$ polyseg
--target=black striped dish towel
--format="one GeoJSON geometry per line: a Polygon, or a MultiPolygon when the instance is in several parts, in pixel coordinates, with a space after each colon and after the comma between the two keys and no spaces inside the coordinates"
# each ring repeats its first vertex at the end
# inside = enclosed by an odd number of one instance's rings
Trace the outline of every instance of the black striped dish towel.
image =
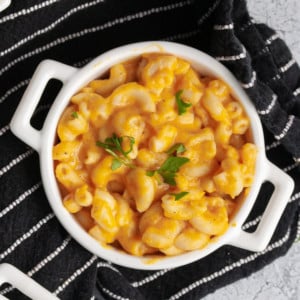
{"type": "MultiPolygon", "coordinates": [[[[220,287],[246,276],[261,268],[286,252],[295,240],[299,215],[300,173],[297,166],[300,156],[300,70],[285,44],[273,30],[262,24],[257,24],[248,16],[245,0],[153,0],[149,1],[129,0],[31,0],[13,1],[11,6],[0,14],[0,225],[0,263],[5,262],[13,264],[62,299],[156,299],[198,299],[220,287]],[[72,239],[59,224],[49,206],[41,184],[38,155],[13,136],[8,125],[34,70],[40,61],[50,58],[75,66],[81,66],[106,50],[131,42],[144,40],[169,40],[189,45],[204,51],[215,57],[233,72],[253,101],[264,124],[267,154],[270,160],[292,176],[296,183],[296,187],[278,227],[268,247],[262,252],[254,253],[228,246],[223,247],[204,259],[178,269],[147,272],[127,269],[113,265],[87,252],[72,239]]],[[[258,223],[271,187],[266,185],[243,228],[252,231],[258,223]]],[[[40,125],[49,108],[53,94],[58,87],[54,81],[50,86],[35,114],[33,123],[40,125]]],[[[23,299],[22,295],[12,287],[4,285],[0,287],[0,294],[12,299],[23,299]]]]}

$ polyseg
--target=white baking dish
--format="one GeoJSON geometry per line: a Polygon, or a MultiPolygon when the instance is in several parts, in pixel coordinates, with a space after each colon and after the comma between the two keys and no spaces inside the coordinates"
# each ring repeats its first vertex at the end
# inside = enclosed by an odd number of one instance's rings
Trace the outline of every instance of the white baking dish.
{"type": "Polygon", "coordinates": [[[286,174],[267,160],[265,153],[263,133],[260,121],[253,105],[239,83],[225,67],[208,55],[195,49],[180,44],[165,42],[142,42],[128,45],[111,50],[99,56],[80,70],[75,68],[52,60],[45,60],[38,66],[10,124],[12,132],[23,141],[35,149],[40,154],[40,164],[43,183],[49,202],[58,219],[72,237],[88,250],[102,258],[123,266],[139,269],[159,269],[176,267],[190,263],[206,256],[224,245],[231,245],[253,251],[261,251],[267,246],[293,190],[294,184],[292,179],[286,174]],[[255,179],[248,196],[235,216],[231,221],[231,225],[226,233],[203,249],[186,253],[173,257],[167,257],[149,262],[149,258],[139,258],[121,251],[107,247],[103,247],[86,232],[63,206],[58,186],[55,177],[53,168],[52,149],[56,134],[56,129],[60,116],[74,94],[89,82],[105,73],[111,66],[139,55],[150,52],[165,52],[173,54],[190,62],[194,68],[202,74],[219,78],[226,82],[231,88],[234,96],[242,103],[250,119],[254,142],[258,148],[258,155],[256,165],[255,179]],[[38,131],[30,125],[30,120],[48,81],[53,78],[63,81],[63,87],[59,93],[48,114],[42,130],[38,131]],[[274,184],[275,188],[274,192],[255,232],[247,233],[241,229],[254,204],[263,181],[269,181],[274,184]]]}

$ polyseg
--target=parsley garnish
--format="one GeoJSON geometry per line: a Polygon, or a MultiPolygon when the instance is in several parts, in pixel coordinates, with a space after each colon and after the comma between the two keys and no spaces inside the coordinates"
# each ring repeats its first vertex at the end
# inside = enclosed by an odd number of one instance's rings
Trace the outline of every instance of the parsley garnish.
{"type": "Polygon", "coordinates": [[[174,196],[176,201],[179,200],[188,194],[189,194],[189,192],[183,191],[179,193],[173,193],[169,194],[174,196]]]}
{"type": "Polygon", "coordinates": [[[175,151],[177,155],[186,151],[186,150],[185,146],[181,143],[176,143],[178,144],[174,144],[168,151],[165,152],[170,155],[174,154],[175,151]]]}
{"type": "Polygon", "coordinates": [[[75,111],[73,112],[72,112],[71,116],[73,117],[71,118],[75,118],[73,119],[78,118],[78,113],[79,112],[75,111]]]}
{"type": "Polygon", "coordinates": [[[114,170],[118,169],[122,164],[123,163],[119,160],[115,158],[114,158],[112,162],[111,169],[114,170]]]}
{"type": "Polygon", "coordinates": [[[181,115],[185,113],[188,107],[191,107],[192,105],[191,103],[187,103],[182,100],[181,95],[183,92],[183,90],[179,90],[175,95],[179,115],[181,115]]]}
{"type": "Polygon", "coordinates": [[[105,151],[112,155],[115,158],[112,162],[111,169],[114,170],[118,169],[122,164],[132,168],[134,167],[131,160],[128,156],[129,153],[133,150],[133,146],[135,142],[134,138],[130,136],[126,136],[118,137],[115,133],[111,136],[113,137],[106,138],[104,142],[96,141],[96,145],[105,149],[105,151]],[[129,140],[129,148],[126,152],[122,147],[122,144],[125,138],[129,140]]]}
{"type": "Polygon", "coordinates": [[[156,171],[155,170],[149,171],[150,170],[146,171],[146,175],[150,177],[153,177],[156,171]]]}
{"type": "Polygon", "coordinates": [[[182,165],[190,161],[188,158],[184,157],[179,157],[171,156],[166,159],[166,160],[159,169],[158,169],[154,171],[148,171],[147,170],[146,175],[152,177],[156,172],[160,174],[163,178],[165,183],[174,186],[176,185],[175,178],[176,174],[182,165]]]}

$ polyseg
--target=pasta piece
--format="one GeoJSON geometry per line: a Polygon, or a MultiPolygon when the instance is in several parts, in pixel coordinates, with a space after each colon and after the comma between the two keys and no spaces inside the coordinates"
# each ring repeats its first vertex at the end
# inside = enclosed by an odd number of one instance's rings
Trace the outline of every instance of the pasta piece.
{"type": "Polygon", "coordinates": [[[148,112],[155,112],[156,110],[155,101],[155,97],[146,89],[142,86],[136,83],[129,83],[122,85],[113,91],[115,92],[109,97],[109,101],[116,107],[123,107],[132,104],[136,103],[143,111],[148,112]]]}
{"type": "Polygon", "coordinates": [[[181,79],[178,84],[177,89],[182,91],[181,98],[182,98],[184,102],[190,103],[194,105],[198,103],[201,99],[203,95],[204,86],[200,80],[197,74],[193,69],[189,69],[186,73],[181,79]]]}
{"type": "Polygon", "coordinates": [[[114,242],[116,235],[114,232],[110,232],[106,231],[98,225],[96,225],[89,229],[89,234],[102,244],[105,244],[114,242]]]}
{"type": "Polygon", "coordinates": [[[71,213],[76,213],[80,211],[82,207],[75,201],[73,195],[69,194],[65,197],[64,196],[63,203],[64,207],[71,213]]]}
{"type": "Polygon", "coordinates": [[[117,238],[119,242],[126,251],[132,254],[137,256],[141,256],[148,253],[154,253],[156,250],[151,247],[150,247],[143,242],[138,231],[138,220],[136,216],[128,225],[121,228],[118,234],[117,238]]]}
{"type": "Polygon", "coordinates": [[[141,138],[146,125],[141,115],[139,115],[138,111],[135,110],[131,108],[128,109],[119,111],[115,113],[112,119],[113,129],[114,132],[119,136],[129,136],[134,137],[136,145],[140,140],[141,138]]]}
{"type": "Polygon", "coordinates": [[[228,112],[227,112],[222,103],[221,99],[218,98],[211,89],[206,89],[206,90],[202,99],[202,102],[204,107],[207,111],[213,120],[220,122],[229,123],[230,123],[229,118],[228,112]]]}
{"type": "Polygon", "coordinates": [[[104,97],[106,97],[112,93],[116,88],[124,83],[125,83],[127,75],[126,70],[123,65],[124,64],[117,64],[110,69],[110,75],[109,79],[98,80],[94,80],[89,83],[89,86],[99,94],[104,97]]]}
{"type": "Polygon", "coordinates": [[[73,141],[77,138],[76,137],[84,133],[88,130],[88,124],[86,120],[81,114],[76,111],[76,107],[75,106],[71,106],[66,109],[61,118],[58,124],[58,128],[57,130],[60,141],[64,142],[65,141],[73,141]]]}
{"type": "Polygon", "coordinates": [[[173,243],[175,238],[180,232],[183,228],[184,226],[184,222],[175,220],[171,220],[166,218],[162,218],[155,226],[149,226],[144,232],[142,236],[142,241],[149,246],[155,248],[163,249],[166,248],[171,247],[173,243]]]}
{"type": "Polygon", "coordinates": [[[54,146],[53,149],[52,156],[53,154],[53,159],[56,160],[63,162],[67,162],[70,163],[75,162],[76,157],[78,154],[80,143],[77,141],[70,141],[72,142],[66,141],[68,142],[61,142],[54,146]]]}
{"type": "Polygon", "coordinates": [[[108,232],[116,233],[118,230],[118,226],[116,221],[114,212],[109,205],[104,199],[96,199],[98,200],[94,200],[92,205],[91,214],[92,217],[99,226],[103,229],[108,232]]]}
{"type": "Polygon", "coordinates": [[[243,117],[240,118],[235,120],[234,121],[232,127],[232,133],[234,134],[238,134],[240,135],[245,134],[249,127],[249,120],[247,118],[243,117]]]}
{"type": "Polygon", "coordinates": [[[194,228],[203,233],[209,235],[221,235],[227,230],[228,226],[228,216],[226,208],[223,199],[216,197],[206,197],[207,201],[207,210],[193,218],[189,221],[194,228]]]}
{"type": "Polygon", "coordinates": [[[153,151],[154,152],[163,152],[169,149],[174,143],[175,139],[177,135],[177,128],[173,126],[169,125],[166,125],[161,128],[159,132],[149,140],[149,149],[153,151]]]}
{"type": "Polygon", "coordinates": [[[141,168],[136,168],[131,170],[126,177],[126,182],[127,188],[129,192],[135,200],[136,208],[138,212],[143,212],[147,210],[151,205],[154,199],[155,193],[155,186],[153,178],[146,175],[146,171],[141,168]]]}
{"type": "Polygon", "coordinates": [[[126,166],[122,165],[117,169],[116,170],[112,170],[113,157],[111,156],[105,156],[93,169],[91,173],[91,179],[93,183],[94,183],[96,187],[106,189],[109,182],[116,180],[117,181],[121,181],[122,183],[122,174],[125,174],[126,170],[126,166]]]}
{"type": "Polygon", "coordinates": [[[187,227],[177,236],[174,242],[175,247],[181,250],[188,251],[204,248],[208,243],[210,239],[210,235],[200,232],[196,230],[192,227],[187,227]]]}
{"type": "Polygon", "coordinates": [[[173,56],[164,55],[148,60],[148,61],[141,72],[141,79],[143,84],[150,89],[150,91],[156,94],[156,95],[160,94],[163,89],[170,87],[173,83],[175,77],[174,73],[177,63],[177,58],[173,56]]]}
{"type": "Polygon", "coordinates": [[[87,184],[86,184],[81,187],[76,189],[75,191],[74,198],[77,203],[81,206],[86,207],[91,205],[93,201],[93,197],[91,192],[88,190],[89,188],[87,184]]]}
{"type": "Polygon", "coordinates": [[[66,163],[60,163],[56,166],[55,171],[55,173],[56,177],[61,184],[68,190],[71,191],[81,186],[85,183],[83,179],[80,177],[78,173],[73,167],[66,163]]]}

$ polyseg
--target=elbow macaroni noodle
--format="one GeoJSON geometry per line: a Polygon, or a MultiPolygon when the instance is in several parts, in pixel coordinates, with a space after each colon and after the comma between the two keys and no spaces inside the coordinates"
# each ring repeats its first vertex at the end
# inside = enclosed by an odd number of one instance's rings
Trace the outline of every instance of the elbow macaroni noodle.
{"type": "Polygon", "coordinates": [[[220,80],[202,76],[195,71],[189,63],[175,56],[164,54],[145,54],[135,59],[112,66],[108,78],[94,80],[72,97],[59,122],[57,129],[59,141],[53,148],[53,158],[55,162],[55,174],[60,186],[64,206],[100,244],[110,244],[131,254],[139,256],[156,253],[167,255],[174,255],[205,247],[213,237],[221,235],[228,229],[229,222],[238,206],[238,202],[247,194],[253,180],[257,150],[251,139],[249,120],[242,106],[231,94],[229,87],[220,80]],[[183,159],[184,163],[172,171],[174,183],[167,181],[164,166],[170,156],[183,159]],[[104,141],[112,141],[121,148],[114,148],[113,152],[105,148],[104,141]],[[175,145],[182,149],[169,154],[168,150],[175,145]],[[183,111],[179,111],[179,105],[184,105],[183,111]]]}

